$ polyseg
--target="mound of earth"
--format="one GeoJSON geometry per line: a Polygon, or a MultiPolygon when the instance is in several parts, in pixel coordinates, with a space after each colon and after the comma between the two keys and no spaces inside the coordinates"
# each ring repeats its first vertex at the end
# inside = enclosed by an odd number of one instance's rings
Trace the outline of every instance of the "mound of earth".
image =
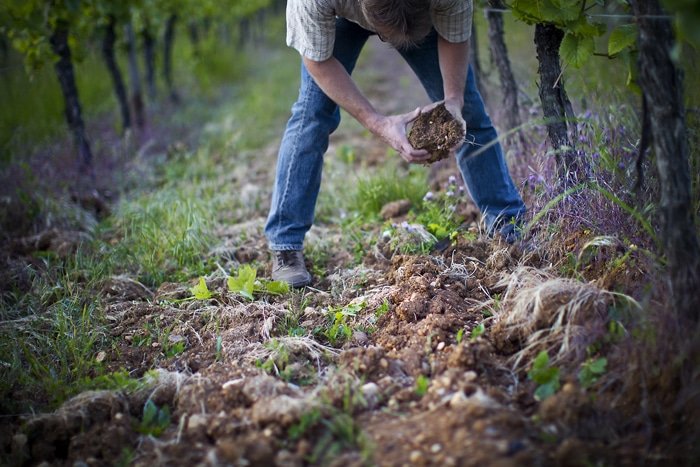
{"type": "Polygon", "coordinates": [[[465,133],[461,125],[450,113],[442,103],[428,112],[421,114],[414,122],[409,131],[408,136],[409,141],[414,148],[427,150],[431,156],[426,162],[433,163],[448,157],[450,148],[452,148],[464,140],[465,133]]]}

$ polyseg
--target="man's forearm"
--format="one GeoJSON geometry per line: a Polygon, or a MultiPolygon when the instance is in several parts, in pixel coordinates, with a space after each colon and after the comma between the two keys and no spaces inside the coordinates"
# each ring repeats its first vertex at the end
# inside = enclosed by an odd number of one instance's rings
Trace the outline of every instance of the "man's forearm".
{"type": "Polygon", "coordinates": [[[327,96],[350,114],[374,134],[381,138],[398,152],[407,162],[421,162],[428,158],[429,154],[424,150],[417,150],[410,145],[406,135],[406,126],[419,115],[420,109],[401,115],[385,116],[376,111],[372,105],[357,87],[341,63],[334,58],[319,62],[304,58],[304,64],[316,83],[327,96]]]}
{"type": "Polygon", "coordinates": [[[459,104],[460,108],[464,105],[464,93],[468,67],[469,53],[469,41],[457,43],[452,43],[438,35],[438,52],[440,68],[443,77],[444,95],[446,101],[451,101],[459,104]]]}
{"type": "Polygon", "coordinates": [[[334,58],[319,62],[304,58],[304,63],[308,71],[325,94],[356,119],[364,126],[371,130],[373,126],[373,121],[377,119],[379,115],[372,105],[357,87],[341,63],[334,58]]]}

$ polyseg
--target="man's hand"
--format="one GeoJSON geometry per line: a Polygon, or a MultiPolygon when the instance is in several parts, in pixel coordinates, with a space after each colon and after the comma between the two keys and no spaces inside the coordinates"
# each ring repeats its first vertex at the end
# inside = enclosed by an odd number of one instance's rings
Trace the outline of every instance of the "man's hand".
{"type": "Polygon", "coordinates": [[[426,150],[416,149],[412,147],[407,138],[406,126],[420,115],[421,109],[417,108],[416,110],[405,114],[389,116],[378,116],[372,121],[368,127],[373,133],[382,139],[399,153],[403,159],[410,163],[419,163],[424,162],[431,156],[426,150]]]}
{"type": "MultiPolygon", "coordinates": [[[[441,104],[444,104],[446,109],[451,114],[453,118],[459,122],[466,137],[466,123],[462,115],[462,110],[463,104],[461,99],[445,99],[447,100],[438,101],[425,106],[420,109],[420,113],[424,113],[428,112],[441,104]]],[[[454,156],[457,150],[458,150],[463,146],[464,142],[460,142],[449,150],[450,156],[454,156]]]]}
{"type": "Polygon", "coordinates": [[[449,111],[453,118],[459,122],[466,135],[466,123],[462,115],[463,102],[454,100],[448,99],[444,101],[445,108],[449,111]]]}

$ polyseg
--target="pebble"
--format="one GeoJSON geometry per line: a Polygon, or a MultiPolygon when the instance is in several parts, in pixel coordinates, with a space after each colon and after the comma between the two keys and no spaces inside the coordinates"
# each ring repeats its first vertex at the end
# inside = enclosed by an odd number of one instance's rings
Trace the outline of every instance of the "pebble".
{"type": "Polygon", "coordinates": [[[451,398],[449,402],[450,407],[454,408],[461,407],[467,404],[467,398],[464,392],[463,391],[459,391],[455,393],[454,393],[451,398]]]}
{"type": "Polygon", "coordinates": [[[444,343],[446,342],[439,342],[437,346],[437,350],[440,351],[444,349],[446,344],[444,343]]]}
{"type": "Polygon", "coordinates": [[[430,449],[432,453],[437,453],[441,451],[442,450],[442,446],[438,443],[436,443],[432,445],[430,449]]]}
{"type": "Polygon", "coordinates": [[[359,331],[357,331],[357,330],[353,332],[353,341],[360,345],[364,345],[368,343],[369,341],[367,334],[365,332],[359,331]]]}
{"type": "Polygon", "coordinates": [[[207,420],[207,416],[200,414],[194,414],[190,415],[187,423],[187,431],[194,431],[200,429],[200,427],[206,426],[207,420]]]}
{"type": "Polygon", "coordinates": [[[409,458],[410,462],[415,464],[423,460],[423,456],[421,452],[417,450],[415,450],[410,453],[409,458]]]}

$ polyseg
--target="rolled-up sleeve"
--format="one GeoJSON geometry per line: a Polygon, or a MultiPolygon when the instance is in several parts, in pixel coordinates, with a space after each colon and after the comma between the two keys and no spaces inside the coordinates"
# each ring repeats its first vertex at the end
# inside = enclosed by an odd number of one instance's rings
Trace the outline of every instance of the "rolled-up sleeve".
{"type": "Polygon", "coordinates": [[[431,11],[433,24],[438,34],[448,41],[454,43],[463,42],[470,38],[471,32],[473,9],[473,4],[472,0],[436,0],[431,11]]]}
{"type": "Polygon", "coordinates": [[[335,38],[335,10],[328,0],[287,0],[286,19],[287,32],[286,39],[287,45],[297,50],[302,56],[315,61],[324,61],[332,56],[335,38]]]}

